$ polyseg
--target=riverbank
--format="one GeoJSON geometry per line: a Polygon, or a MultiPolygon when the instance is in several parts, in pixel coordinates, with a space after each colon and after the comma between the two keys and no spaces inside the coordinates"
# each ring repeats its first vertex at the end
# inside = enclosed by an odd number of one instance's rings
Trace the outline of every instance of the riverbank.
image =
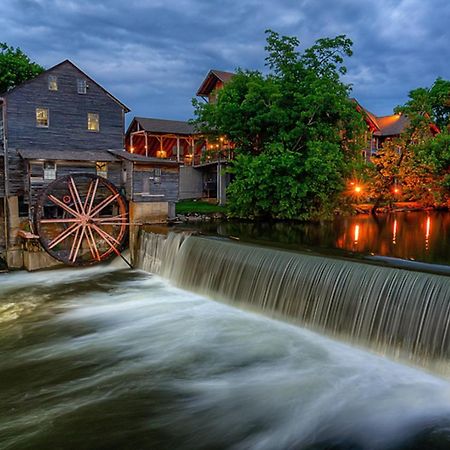
{"type": "MultiPolygon", "coordinates": [[[[437,208],[429,206],[425,206],[417,202],[395,202],[392,207],[386,206],[378,207],[375,212],[381,214],[388,213],[420,211],[431,211],[442,210],[445,208],[437,208]]],[[[352,206],[354,214],[371,214],[373,210],[374,205],[370,203],[363,204],[356,204],[352,206]]]]}

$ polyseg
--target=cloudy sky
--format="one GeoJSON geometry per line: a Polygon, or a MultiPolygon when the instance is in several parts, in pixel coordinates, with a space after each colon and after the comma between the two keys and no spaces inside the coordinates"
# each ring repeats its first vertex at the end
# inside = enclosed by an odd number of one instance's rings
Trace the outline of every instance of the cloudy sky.
{"type": "Polygon", "coordinates": [[[192,116],[191,99],[210,68],[232,71],[237,67],[264,70],[264,30],[270,28],[280,33],[299,37],[303,46],[309,46],[318,38],[345,34],[354,41],[354,54],[347,64],[349,70],[345,81],[353,84],[353,95],[365,106],[377,115],[389,114],[395,106],[405,101],[409,90],[419,86],[428,86],[439,76],[450,80],[450,0],[125,0],[2,0],[0,19],[0,40],[19,47],[35,61],[48,68],[65,59],[71,60],[131,108],[128,120],[134,115],[184,120],[192,116]]]}

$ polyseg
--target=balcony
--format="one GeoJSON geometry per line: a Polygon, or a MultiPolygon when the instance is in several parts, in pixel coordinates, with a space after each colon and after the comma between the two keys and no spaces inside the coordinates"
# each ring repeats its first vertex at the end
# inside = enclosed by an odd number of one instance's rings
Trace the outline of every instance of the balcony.
{"type": "Polygon", "coordinates": [[[203,150],[201,153],[197,154],[192,158],[192,155],[188,155],[190,158],[185,157],[185,165],[191,165],[194,167],[200,167],[215,164],[222,163],[226,163],[233,159],[234,155],[232,149],[224,149],[220,150],[203,150]]]}

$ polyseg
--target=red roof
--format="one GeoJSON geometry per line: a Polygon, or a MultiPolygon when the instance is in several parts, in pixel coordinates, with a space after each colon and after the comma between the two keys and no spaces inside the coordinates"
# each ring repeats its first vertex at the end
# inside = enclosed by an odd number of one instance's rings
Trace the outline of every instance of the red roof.
{"type": "Polygon", "coordinates": [[[236,74],[232,72],[221,71],[213,69],[208,72],[208,73],[198,90],[196,94],[198,96],[208,96],[215,88],[218,81],[219,81],[225,84],[236,74]]]}

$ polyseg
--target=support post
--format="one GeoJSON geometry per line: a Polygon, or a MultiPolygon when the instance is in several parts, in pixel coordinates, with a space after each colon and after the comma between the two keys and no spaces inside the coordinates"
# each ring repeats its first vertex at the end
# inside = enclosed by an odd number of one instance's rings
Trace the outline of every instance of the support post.
{"type": "Polygon", "coordinates": [[[180,162],[180,140],[178,135],[176,139],[177,141],[177,162],[180,162]]]}

